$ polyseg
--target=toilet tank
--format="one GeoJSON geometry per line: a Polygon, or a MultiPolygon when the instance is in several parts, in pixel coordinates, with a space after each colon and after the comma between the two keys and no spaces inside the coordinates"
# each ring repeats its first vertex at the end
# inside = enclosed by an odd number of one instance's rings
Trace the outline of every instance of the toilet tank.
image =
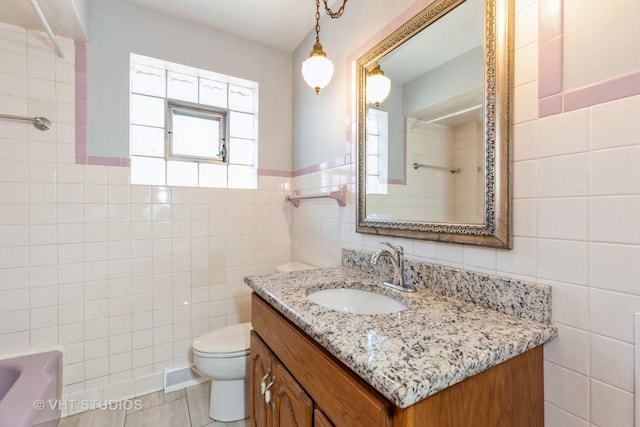
{"type": "Polygon", "coordinates": [[[285,273],[289,272],[307,270],[311,269],[315,269],[316,267],[311,265],[299,262],[286,262],[288,263],[281,264],[276,267],[276,272],[285,273]]]}

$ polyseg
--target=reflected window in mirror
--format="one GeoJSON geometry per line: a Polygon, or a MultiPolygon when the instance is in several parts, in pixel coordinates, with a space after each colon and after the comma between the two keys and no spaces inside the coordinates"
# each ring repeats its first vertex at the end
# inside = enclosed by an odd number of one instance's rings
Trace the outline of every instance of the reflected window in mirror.
{"type": "Polygon", "coordinates": [[[385,111],[369,108],[367,114],[367,140],[366,145],[367,167],[367,188],[368,194],[387,194],[388,168],[388,115],[385,111]]]}

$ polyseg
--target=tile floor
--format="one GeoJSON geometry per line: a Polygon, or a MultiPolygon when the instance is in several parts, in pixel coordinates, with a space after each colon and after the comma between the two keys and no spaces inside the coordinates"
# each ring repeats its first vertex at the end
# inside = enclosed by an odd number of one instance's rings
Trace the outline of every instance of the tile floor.
{"type": "Polygon", "coordinates": [[[208,417],[210,382],[204,383],[166,394],[162,391],[157,392],[131,399],[132,403],[139,400],[140,409],[127,410],[123,409],[108,410],[104,409],[97,409],[66,417],[61,419],[58,427],[212,427],[249,427],[249,419],[236,422],[226,423],[214,421],[208,417]]]}

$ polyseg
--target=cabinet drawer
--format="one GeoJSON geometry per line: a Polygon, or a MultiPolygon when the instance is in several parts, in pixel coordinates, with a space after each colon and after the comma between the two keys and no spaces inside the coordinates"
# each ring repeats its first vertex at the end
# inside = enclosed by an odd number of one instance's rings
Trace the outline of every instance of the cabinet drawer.
{"type": "Polygon", "coordinates": [[[391,403],[287,319],[285,318],[254,292],[252,296],[252,319],[253,329],[261,336],[277,357],[286,367],[331,422],[338,426],[390,427],[393,408],[391,403]]]}

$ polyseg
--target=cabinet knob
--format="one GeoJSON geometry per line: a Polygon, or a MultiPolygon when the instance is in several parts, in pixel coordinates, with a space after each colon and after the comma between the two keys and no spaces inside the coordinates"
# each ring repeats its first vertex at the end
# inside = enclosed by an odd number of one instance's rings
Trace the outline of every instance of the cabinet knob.
{"type": "Polygon", "coordinates": [[[265,403],[270,406],[273,411],[275,409],[275,405],[271,400],[271,393],[270,389],[274,384],[275,380],[275,376],[273,376],[271,381],[267,386],[266,384],[264,395],[265,403]]]}
{"type": "Polygon", "coordinates": [[[260,391],[262,395],[264,395],[266,391],[266,382],[268,378],[271,374],[271,370],[269,369],[268,369],[266,374],[262,377],[260,384],[260,391]]]}

